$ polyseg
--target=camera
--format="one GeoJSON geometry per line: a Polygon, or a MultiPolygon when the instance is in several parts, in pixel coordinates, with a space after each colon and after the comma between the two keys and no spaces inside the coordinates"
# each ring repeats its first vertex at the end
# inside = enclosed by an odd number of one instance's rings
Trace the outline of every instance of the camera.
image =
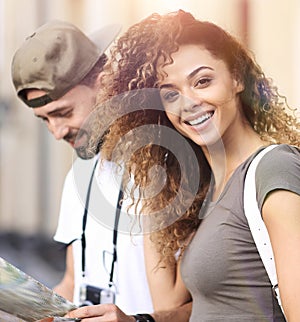
{"type": "Polygon", "coordinates": [[[110,303],[114,304],[115,302],[115,293],[113,290],[95,287],[96,286],[86,285],[81,285],[80,290],[80,301],[81,305],[79,306],[86,306],[99,304],[110,303]]]}

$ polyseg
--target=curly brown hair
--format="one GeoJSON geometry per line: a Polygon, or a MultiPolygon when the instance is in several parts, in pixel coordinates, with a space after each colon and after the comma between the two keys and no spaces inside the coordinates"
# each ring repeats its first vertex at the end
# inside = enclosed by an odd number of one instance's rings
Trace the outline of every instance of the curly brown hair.
{"type": "Polygon", "coordinates": [[[277,89],[265,75],[251,53],[235,38],[213,23],[196,20],[191,14],[181,11],[164,15],[154,14],[129,28],[111,50],[111,58],[105,67],[98,99],[99,103],[97,111],[93,117],[94,134],[90,144],[94,147],[105,132],[105,139],[101,151],[104,158],[125,164],[128,174],[125,180],[125,186],[130,179],[130,173],[134,178],[134,184],[131,190],[131,194],[134,201],[133,190],[139,189],[139,196],[135,202],[142,202],[142,213],[151,214],[149,230],[154,231],[152,235],[163,260],[174,262],[174,253],[185,248],[185,241],[199,226],[198,214],[210,182],[211,170],[200,148],[187,138],[181,138],[180,150],[174,146],[174,141],[161,133],[162,127],[174,131],[173,127],[166,116],[159,97],[158,80],[164,77],[158,69],[158,63],[164,66],[172,63],[172,54],[185,44],[198,44],[203,46],[215,57],[224,61],[232,75],[242,82],[245,88],[239,95],[242,103],[243,111],[249,123],[264,141],[299,145],[299,124],[294,111],[287,104],[285,97],[279,95],[277,89]],[[162,179],[161,168],[165,171],[162,179]],[[157,187],[163,185],[162,190],[157,187]]]}

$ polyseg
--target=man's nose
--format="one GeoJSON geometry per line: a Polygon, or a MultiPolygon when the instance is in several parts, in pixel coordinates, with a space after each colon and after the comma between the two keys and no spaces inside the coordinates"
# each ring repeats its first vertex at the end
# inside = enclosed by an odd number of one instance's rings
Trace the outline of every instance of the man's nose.
{"type": "Polygon", "coordinates": [[[52,133],[56,140],[60,140],[64,138],[68,133],[68,126],[64,125],[66,124],[61,124],[60,122],[54,121],[50,121],[48,125],[48,128],[51,133],[52,133]]]}

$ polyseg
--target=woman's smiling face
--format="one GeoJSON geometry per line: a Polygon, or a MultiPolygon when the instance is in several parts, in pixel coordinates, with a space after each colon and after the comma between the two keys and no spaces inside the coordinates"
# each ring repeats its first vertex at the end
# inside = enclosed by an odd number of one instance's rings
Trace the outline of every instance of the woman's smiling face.
{"type": "Polygon", "coordinates": [[[224,61],[216,58],[204,47],[197,45],[182,45],[177,52],[172,55],[173,63],[159,68],[166,75],[160,83],[160,95],[168,117],[176,129],[185,136],[190,138],[197,144],[201,146],[210,145],[215,143],[221,138],[225,141],[229,131],[232,134],[231,128],[234,131],[236,123],[240,124],[242,118],[239,98],[238,93],[244,89],[243,85],[233,78],[224,61]]]}

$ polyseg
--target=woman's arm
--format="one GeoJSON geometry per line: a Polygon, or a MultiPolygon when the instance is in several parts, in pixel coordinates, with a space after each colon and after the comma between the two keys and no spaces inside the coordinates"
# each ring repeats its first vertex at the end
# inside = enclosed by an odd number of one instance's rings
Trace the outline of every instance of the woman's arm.
{"type": "Polygon", "coordinates": [[[188,322],[191,314],[192,306],[192,301],[189,302],[177,308],[172,309],[168,311],[158,311],[151,314],[154,318],[156,322],[188,322]]]}
{"type": "Polygon", "coordinates": [[[300,307],[299,302],[300,280],[300,196],[293,192],[282,190],[275,190],[268,195],[264,203],[262,210],[263,218],[268,230],[274,254],[280,294],[285,314],[289,322],[300,321],[300,307]]]}
{"type": "Polygon", "coordinates": [[[156,251],[155,247],[148,234],[144,236],[144,246],[146,270],[150,290],[153,304],[155,311],[163,311],[179,307],[188,302],[191,301],[191,297],[184,284],[181,278],[180,269],[180,261],[174,267],[168,266],[164,263],[160,263],[160,254],[156,251]]]}

